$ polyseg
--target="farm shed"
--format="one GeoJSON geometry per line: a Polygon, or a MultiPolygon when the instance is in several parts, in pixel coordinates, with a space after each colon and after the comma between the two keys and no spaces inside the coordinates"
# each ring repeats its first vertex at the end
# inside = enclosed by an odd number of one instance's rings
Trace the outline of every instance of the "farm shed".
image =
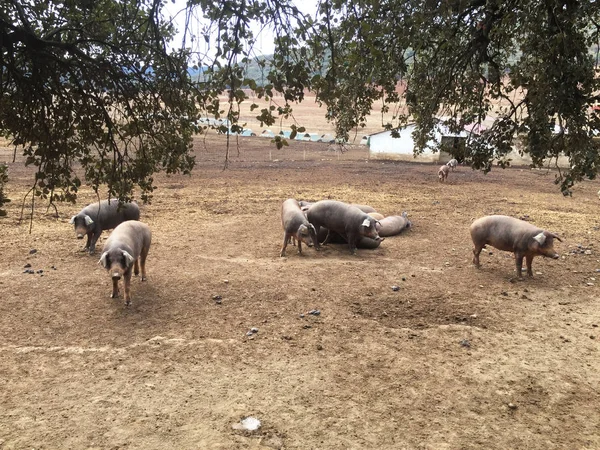
{"type": "Polygon", "coordinates": [[[466,131],[456,134],[451,133],[444,127],[439,127],[433,140],[427,143],[427,147],[423,153],[415,158],[413,154],[413,150],[415,145],[412,134],[415,129],[415,124],[410,124],[399,130],[399,138],[392,137],[392,131],[384,131],[368,136],[369,153],[371,158],[382,159],[414,160],[428,162],[436,162],[434,161],[446,162],[453,158],[451,154],[444,151],[433,152],[431,148],[437,147],[440,143],[444,146],[458,147],[465,144],[468,134],[466,131]]]}

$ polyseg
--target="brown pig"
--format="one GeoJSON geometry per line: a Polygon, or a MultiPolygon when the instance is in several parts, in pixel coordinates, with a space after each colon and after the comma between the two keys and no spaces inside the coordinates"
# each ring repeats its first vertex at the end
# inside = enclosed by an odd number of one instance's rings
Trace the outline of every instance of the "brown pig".
{"type": "Polygon", "coordinates": [[[302,254],[301,245],[302,241],[311,248],[314,244],[318,249],[318,245],[317,235],[314,227],[307,219],[298,202],[294,199],[288,199],[282,203],[281,215],[282,219],[282,224],[284,231],[283,245],[280,254],[282,258],[285,254],[285,250],[291,238],[296,240],[298,244],[298,253],[302,254]]]}
{"type": "Polygon", "coordinates": [[[131,304],[130,284],[133,266],[134,275],[138,276],[141,266],[141,282],[146,280],[145,262],[150,247],[152,234],[150,228],[142,222],[132,220],[123,222],[115,228],[106,241],[104,247],[99,263],[110,273],[113,283],[113,290],[110,298],[116,298],[119,294],[118,282],[122,277],[124,280],[124,296],[126,305],[131,304]]]}
{"type": "Polygon", "coordinates": [[[476,267],[480,267],[479,255],[483,248],[488,244],[500,250],[513,252],[515,256],[517,275],[521,279],[523,258],[526,258],[527,274],[533,277],[532,264],[533,257],[539,255],[558,260],[559,256],[553,247],[554,238],[562,241],[556,234],[543,230],[525,221],[508,216],[498,215],[492,215],[477,219],[471,224],[470,231],[474,246],[473,252],[474,256],[473,263],[476,267]]]}
{"type": "Polygon", "coordinates": [[[438,178],[440,182],[444,182],[447,179],[449,171],[449,167],[447,165],[443,165],[439,168],[438,173],[438,178]]]}
{"type": "Polygon", "coordinates": [[[332,232],[339,234],[347,240],[351,253],[354,254],[356,250],[358,241],[363,237],[367,237],[377,241],[381,241],[376,229],[376,225],[377,221],[355,206],[342,202],[331,200],[322,200],[311,206],[307,213],[308,220],[315,228],[318,236],[321,227],[327,228],[329,232],[324,244],[328,243],[332,232]]]}

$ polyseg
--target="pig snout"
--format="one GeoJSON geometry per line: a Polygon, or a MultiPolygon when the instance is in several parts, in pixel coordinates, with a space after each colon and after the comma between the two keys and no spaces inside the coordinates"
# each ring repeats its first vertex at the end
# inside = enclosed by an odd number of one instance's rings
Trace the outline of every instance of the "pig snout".
{"type": "Polygon", "coordinates": [[[372,239],[376,241],[381,241],[385,238],[380,237],[375,227],[371,227],[373,228],[369,228],[364,235],[364,236],[372,239]]]}
{"type": "Polygon", "coordinates": [[[113,280],[120,280],[122,276],[123,275],[120,272],[116,271],[113,272],[112,272],[111,276],[113,280]]]}
{"type": "Polygon", "coordinates": [[[76,235],[77,239],[83,239],[84,235],[80,233],[79,233],[76,235]]]}

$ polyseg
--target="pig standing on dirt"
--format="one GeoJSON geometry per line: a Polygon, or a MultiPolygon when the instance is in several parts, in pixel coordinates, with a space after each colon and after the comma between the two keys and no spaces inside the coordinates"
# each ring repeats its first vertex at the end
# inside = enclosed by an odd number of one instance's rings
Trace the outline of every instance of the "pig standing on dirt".
{"type": "Polygon", "coordinates": [[[499,215],[492,215],[477,219],[471,224],[470,231],[474,246],[473,252],[474,256],[473,263],[476,267],[480,268],[479,255],[482,249],[488,244],[500,250],[514,252],[516,263],[517,276],[521,279],[523,258],[526,258],[527,274],[532,277],[532,263],[533,257],[539,255],[556,259],[560,258],[552,246],[554,238],[562,241],[556,234],[540,229],[525,221],[511,217],[499,215]]]}
{"type": "Polygon", "coordinates": [[[83,239],[84,235],[87,235],[87,242],[83,251],[88,251],[91,256],[95,251],[95,245],[103,230],[111,229],[123,222],[129,220],[139,220],[140,215],[139,206],[135,203],[122,203],[119,209],[118,199],[112,199],[90,204],[84,208],[76,215],[72,217],[69,223],[74,225],[75,232],[78,239],[83,239]]]}
{"type": "Polygon", "coordinates": [[[440,182],[444,182],[447,179],[449,171],[449,167],[447,165],[443,165],[439,168],[438,173],[438,178],[440,182]]]}
{"type": "Polygon", "coordinates": [[[400,234],[404,230],[409,228],[413,225],[408,219],[407,213],[403,212],[401,216],[389,216],[384,218],[380,220],[377,227],[378,231],[380,237],[387,237],[394,236],[400,234]]]}
{"type": "Polygon", "coordinates": [[[115,298],[119,296],[118,282],[123,276],[124,280],[125,304],[129,305],[131,301],[130,288],[130,284],[132,272],[132,266],[134,266],[134,274],[138,276],[141,266],[141,282],[146,280],[145,262],[150,247],[152,234],[150,228],[145,224],[138,221],[132,220],[123,222],[115,228],[106,241],[99,263],[110,273],[113,283],[113,287],[111,298],[115,298]]]}
{"type": "Polygon", "coordinates": [[[356,207],[346,203],[332,200],[323,200],[315,203],[308,211],[307,215],[309,222],[315,226],[317,236],[321,227],[327,228],[329,232],[323,244],[328,243],[332,232],[338,233],[347,240],[351,253],[355,254],[357,243],[361,237],[368,237],[378,242],[382,240],[377,233],[376,226],[377,221],[356,207]]]}
{"type": "Polygon", "coordinates": [[[454,168],[457,167],[458,163],[459,162],[455,159],[452,159],[446,163],[447,166],[451,168],[452,171],[454,171],[454,168]]]}
{"type": "Polygon", "coordinates": [[[302,254],[301,247],[302,241],[311,248],[314,244],[317,249],[319,246],[316,231],[314,227],[307,219],[298,202],[294,199],[288,199],[282,203],[281,217],[282,215],[282,224],[284,231],[283,245],[280,254],[282,258],[285,254],[285,250],[290,239],[295,239],[298,244],[298,253],[302,254]]]}

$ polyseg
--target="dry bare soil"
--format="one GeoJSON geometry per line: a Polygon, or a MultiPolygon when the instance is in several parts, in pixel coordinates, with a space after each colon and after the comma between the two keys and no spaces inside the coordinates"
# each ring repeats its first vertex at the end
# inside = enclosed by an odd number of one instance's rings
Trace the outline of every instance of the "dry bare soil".
{"type": "MultiPolygon", "coordinates": [[[[133,305],[127,309],[121,299],[110,299],[110,279],[94,257],[84,254],[68,222],[71,215],[95,199],[89,187],[82,190],[77,205],[60,205],[57,220],[42,202],[35,207],[31,234],[29,221],[19,221],[21,202],[33,175],[20,161],[10,163],[9,216],[0,219],[0,449],[600,449],[600,303],[599,182],[586,182],[576,187],[573,198],[564,198],[553,183],[554,173],[517,168],[482,174],[460,166],[445,185],[436,181],[437,165],[368,160],[364,147],[337,154],[323,144],[292,142],[289,148],[275,151],[264,138],[245,138],[231,153],[231,165],[223,172],[224,141],[218,137],[196,141],[197,167],[192,176],[159,176],[153,203],[142,207],[142,218],[154,231],[148,262],[148,282],[132,281],[133,305]],[[282,235],[279,207],[289,197],[310,200],[329,198],[372,205],[387,216],[407,211],[414,225],[412,232],[386,239],[377,250],[361,250],[353,257],[345,246],[332,246],[298,255],[292,246],[284,258],[279,257],[282,235]],[[468,226],[474,218],[494,212],[522,217],[563,237],[557,245],[561,260],[534,259],[535,278],[516,282],[512,255],[490,249],[482,255],[482,269],[473,268],[468,226]],[[257,417],[263,424],[257,432],[236,431],[231,426],[247,416],[257,417]],[[35,274],[22,273],[29,263],[35,274]]],[[[3,149],[0,159],[11,160],[9,149],[3,149]]]]}

